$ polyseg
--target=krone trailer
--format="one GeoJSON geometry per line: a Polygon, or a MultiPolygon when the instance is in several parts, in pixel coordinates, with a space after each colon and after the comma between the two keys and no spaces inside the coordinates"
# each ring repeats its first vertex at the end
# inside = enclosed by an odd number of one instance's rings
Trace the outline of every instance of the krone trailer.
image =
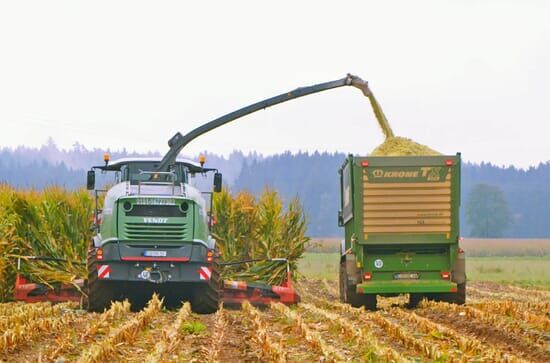
{"type": "Polygon", "coordinates": [[[340,295],[343,302],[372,309],[376,309],[377,295],[386,296],[409,294],[411,306],[415,306],[423,298],[433,299],[461,304],[465,302],[466,281],[464,252],[459,245],[459,218],[461,158],[458,154],[453,156],[404,156],[348,157],[339,171],[340,176],[341,208],[339,214],[339,225],[343,227],[345,236],[340,248],[340,295]]]}

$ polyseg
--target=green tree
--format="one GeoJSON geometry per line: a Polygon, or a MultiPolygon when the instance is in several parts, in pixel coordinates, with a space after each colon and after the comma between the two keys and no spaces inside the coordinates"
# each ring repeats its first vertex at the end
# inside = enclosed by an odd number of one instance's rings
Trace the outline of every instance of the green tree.
{"type": "Polygon", "coordinates": [[[465,207],[466,217],[468,222],[471,227],[470,235],[473,237],[502,237],[506,231],[513,223],[513,216],[503,192],[498,186],[486,184],[477,184],[472,189],[467,198],[465,207]]]}

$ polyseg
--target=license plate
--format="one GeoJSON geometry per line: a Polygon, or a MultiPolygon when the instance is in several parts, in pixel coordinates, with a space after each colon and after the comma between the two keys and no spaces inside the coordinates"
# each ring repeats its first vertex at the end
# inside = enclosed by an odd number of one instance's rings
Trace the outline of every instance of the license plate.
{"type": "Polygon", "coordinates": [[[417,273],[396,273],[398,274],[394,274],[394,279],[417,279],[419,278],[419,274],[417,273]]]}
{"type": "Polygon", "coordinates": [[[167,256],[167,252],[165,251],[145,251],[144,254],[145,257],[165,257],[167,256]]]}

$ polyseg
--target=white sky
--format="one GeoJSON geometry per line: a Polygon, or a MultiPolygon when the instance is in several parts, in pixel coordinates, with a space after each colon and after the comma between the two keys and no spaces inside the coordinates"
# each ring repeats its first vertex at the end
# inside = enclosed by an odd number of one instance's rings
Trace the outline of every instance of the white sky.
{"type": "MultiPolygon", "coordinates": [[[[525,167],[550,159],[550,1],[311,1],[219,1],[14,1],[0,2],[0,146],[42,145],[51,135],[57,144],[67,149],[76,141],[86,146],[143,151],[167,150],[166,141],[177,131],[186,132],[210,120],[248,104],[299,87],[343,77],[349,71],[369,81],[396,134],[409,137],[447,154],[462,151],[464,159],[525,167]]],[[[190,154],[203,150],[225,154],[235,149],[271,154],[291,150],[328,150],[366,154],[383,141],[367,99],[358,91],[347,87],[303,98],[256,113],[195,140],[183,153],[190,154]]]]}

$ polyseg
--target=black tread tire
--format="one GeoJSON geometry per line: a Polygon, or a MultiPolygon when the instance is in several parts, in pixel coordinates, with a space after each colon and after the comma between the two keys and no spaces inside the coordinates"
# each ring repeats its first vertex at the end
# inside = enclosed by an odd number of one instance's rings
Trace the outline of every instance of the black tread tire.
{"type": "Polygon", "coordinates": [[[407,305],[408,308],[416,308],[420,302],[421,302],[424,297],[422,294],[412,293],[410,293],[409,296],[409,301],[407,305]]]}
{"type": "Polygon", "coordinates": [[[449,293],[437,294],[430,298],[430,300],[441,301],[453,304],[464,305],[466,301],[466,282],[457,284],[457,293],[449,293]]]}
{"type": "Polygon", "coordinates": [[[464,305],[466,302],[466,282],[462,283],[457,285],[457,292],[455,295],[454,303],[460,305],[464,305]]]}
{"type": "Polygon", "coordinates": [[[340,298],[341,302],[350,304],[353,307],[360,307],[365,306],[366,300],[367,295],[357,294],[355,285],[348,285],[348,281],[346,267],[346,263],[344,259],[340,264],[340,277],[339,281],[340,289],[340,298]]]}
{"type": "Polygon", "coordinates": [[[219,306],[220,275],[220,269],[219,260],[216,256],[212,264],[212,270],[211,277],[208,283],[195,289],[192,299],[191,307],[193,312],[200,314],[210,314],[214,313],[218,310],[219,306]]]}
{"type": "Polygon", "coordinates": [[[91,312],[102,312],[110,307],[111,301],[115,300],[114,286],[106,283],[98,279],[96,253],[96,249],[91,247],[88,251],[87,260],[87,266],[88,276],[87,285],[88,289],[87,294],[87,309],[91,312]]]}
{"type": "Polygon", "coordinates": [[[364,298],[364,302],[363,305],[367,310],[374,311],[377,309],[377,295],[373,294],[366,294],[361,296],[365,297],[364,298]]]}

